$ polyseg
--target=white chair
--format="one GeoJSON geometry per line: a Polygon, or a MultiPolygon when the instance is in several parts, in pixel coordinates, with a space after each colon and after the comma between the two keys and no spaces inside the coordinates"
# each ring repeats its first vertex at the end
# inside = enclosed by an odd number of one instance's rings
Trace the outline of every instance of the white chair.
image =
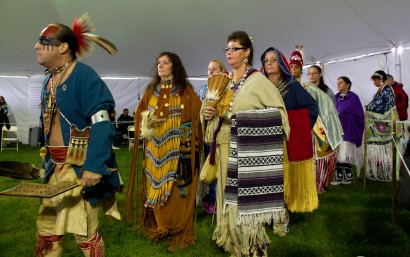
{"type": "Polygon", "coordinates": [[[129,152],[134,146],[134,135],[135,129],[134,125],[131,125],[127,127],[127,136],[128,140],[129,152]]]}
{"type": "Polygon", "coordinates": [[[5,147],[8,142],[15,142],[16,146],[16,150],[18,151],[18,143],[19,145],[18,136],[18,127],[16,126],[10,126],[10,128],[8,131],[5,125],[4,127],[3,125],[2,130],[1,149],[2,152],[4,148],[5,149],[14,149],[14,147],[7,148],[5,147]]]}

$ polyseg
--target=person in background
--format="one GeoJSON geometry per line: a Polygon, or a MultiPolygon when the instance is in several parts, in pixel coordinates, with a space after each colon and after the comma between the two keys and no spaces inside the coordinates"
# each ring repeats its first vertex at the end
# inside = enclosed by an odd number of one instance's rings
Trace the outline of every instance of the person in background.
{"type": "Polygon", "coordinates": [[[2,140],[3,132],[2,130],[3,126],[7,126],[6,127],[8,131],[10,128],[10,124],[9,119],[4,109],[2,108],[0,108],[0,143],[2,143],[1,138],[2,140]]]}
{"type": "Polygon", "coordinates": [[[108,111],[110,120],[113,124],[115,128],[116,132],[114,139],[114,143],[113,144],[112,149],[117,150],[118,150],[121,145],[121,143],[123,139],[123,134],[120,129],[119,126],[119,125],[116,119],[116,111],[113,109],[111,109],[108,111]]]}
{"type": "Polygon", "coordinates": [[[408,111],[407,111],[409,103],[408,95],[406,93],[403,88],[403,84],[395,81],[393,76],[389,74],[387,74],[387,79],[386,83],[392,87],[394,92],[395,98],[395,103],[399,118],[400,121],[404,121],[407,120],[408,116],[408,111]]]}
{"type": "Polygon", "coordinates": [[[2,96],[0,96],[0,107],[9,118],[11,115],[11,111],[10,107],[5,100],[6,99],[2,96]]]}
{"type": "Polygon", "coordinates": [[[374,72],[371,76],[373,83],[377,88],[377,91],[370,103],[366,107],[366,117],[369,121],[368,134],[367,132],[368,138],[366,138],[367,144],[367,158],[366,175],[368,179],[373,180],[387,182],[392,181],[392,140],[391,136],[393,131],[393,125],[398,116],[395,106],[394,92],[391,86],[387,82],[387,75],[382,69],[374,72]]]}
{"type": "Polygon", "coordinates": [[[37,256],[61,256],[63,249],[63,240],[65,233],[72,233],[85,256],[104,256],[105,251],[104,242],[99,231],[99,214],[102,206],[107,215],[120,219],[120,215],[116,207],[115,194],[120,186],[120,179],[115,158],[111,148],[116,130],[109,119],[108,111],[116,106],[113,97],[105,83],[91,67],[77,60],[77,56],[82,56],[90,52],[93,41],[100,45],[104,40],[104,49],[113,54],[117,52],[115,46],[106,39],[101,39],[89,31],[93,31],[88,14],[86,14],[75,20],[72,29],[62,24],[56,23],[50,24],[41,31],[38,41],[35,45],[38,63],[46,68],[46,75],[43,85],[41,96],[41,110],[47,152],[42,165],[45,170],[44,183],[53,185],[61,181],[67,181],[80,183],[82,187],[77,187],[53,198],[43,198],[40,202],[40,208],[37,220],[37,242],[36,250],[37,256]]]}
{"type": "MultiPolygon", "coordinates": [[[[208,67],[208,72],[207,70],[208,77],[212,76],[213,74],[220,73],[224,73],[225,71],[225,66],[222,60],[218,59],[213,59],[209,62],[208,67]]],[[[207,90],[208,85],[206,84],[205,84],[198,88],[197,93],[197,94],[202,102],[205,98],[207,90]]]]}
{"type": "MultiPolygon", "coordinates": [[[[270,47],[262,54],[261,59],[264,74],[273,84],[279,91],[283,99],[287,111],[290,127],[290,134],[289,139],[284,146],[284,185],[285,201],[287,208],[293,212],[311,212],[318,208],[318,197],[315,185],[312,130],[318,115],[318,107],[316,102],[312,96],[306,91],[298,81],[293,78],[286,59],[282,53],[274,47],[270,47]]],[[[279,219],[274,219],[274,233],[284,237],[288,231],[289,215],[287,209],[279,219]]],[[[296,65],[301,71],[302,65],[301,59],[292,58],[291,61],[292,65],[296,65]]],[[[297,55],[294,52],[292,56],[297,55]]]]}
{"type": "Polygon", "coordinates": [[[127,135],[128,130],[128,126],[133,125],[134,121],[134,118],[130,116],[129,115],[129,110],[126,108],[124,108],[122,114],[118,117],[117,121],[119,129],[122,133],[123,135],[127,135]]]}
{"type": "MultiPolygon", "coordinates": [[[[311,66],[308,71],[309,82],[306,82],[301,85],[308,91],[317,102],[319,111],[319,116],[313,129],[314,137],[315,162],[316,176],[316,187],[319,194],[326,192],[330,184],[336,164],[338,147],[343,140],[343,130],[337,112],[335,103],[328,94],[327,94],[316,85],[311,82],[312,81],[320,81],[321,75],[321,68],[317,66],[311,66]]],[[[291,74],[295,76],[298,74],[291,74]]]]}
{"type": "MultiPolygon", "coordinates": [[[[202,204],[207,214],[214,214],[216,211],[215,203],[216,201],[216,185],[217,181],[215,179],[209,186],[209,190],[203,190],[208,193],[206,193],[202,200],[202,204]]],[[[218,119],[213,120],[206,123],[208,124],[204,127],[204,158],[206,159],[209,153],[210,147],[209,146],[212,142],[214,130],[211,130],[216,126],[211,125],[207,126],[210,122],[214,122],[218,119]]],[[[213,59],[209,62],[208,69],[208,78],[214,74],[219,73],[225,73],[225,67],[223,61],[219,59],[213,59]]],[[[207,89],[208,84],[202,86],[196,91],[201,101],[204,101],[206,95],[207,89]]],[[[202,192],[199,191],[199,197],[202,197],[202,192]]]]}
{"type": "Polygon", "coordinates": [[[11,116],[11,112],[10,109],[3,96],[0,96],[0,143],[2,143],[1,140],[3,136],[3,134],[2,130],[3,126],[6,126],[7,129],[10,129],[10,124],[9,117],[11,116]]]}
{"type": "Polygon", "coordinates": [[[300,83],[302,83],[301,78],[301,77],[303,73],[303,57],[301,52],[297,50],[296,50],[292,52],[292,53],[289,60],[289,68],[291,72],[291,75],[300,83]]]}
{"type": "Polygon", "coordinates": [[[355,165],[358,175],[363,165],[363,151],[362,144],[365,121],[363,107],[359,98],[358,95],[351,91],[352,83],[349,78],[345,76],[340,76],[337,81],[337,85],[339,91],[336,95],[336,107],[343,130],[344,135],[343,142],[340,144],[338,154],[334,179],[334,182],[331,182],[332,185],[345,184],[350,184],[354,178],[352,171],[352,165],[355,165]]]}
{"type": "Polygon", "coordinates": [[[322,70],[318,65],[313,65],[309,67],[308,72],[308,78],[311,83],[316,86],[328,95],[333,101],[335,104],[335,96],[333,90],[327,86],[324,82],[322,70]]]}
{"type": "Polygon", "coordinates": [[[232,67],[232,83],[216,109],[204,102],[203,115],[205,120],[209,121],[218,117],[218,127],[226,132],[226,143],[220,144],[220,148],[224,147],[220,153],[219,167],[217,174],[217,223],[213,236],[218,246],[222,248],[233,256],[267,256],[267,249],[270,243],[270,239],[265,230],[264,224],[272,222],[273,217],[280,217],[284,213],[283,188],[283,139],[289,138],[289,127],[287,113],[280,93],[264,75],[252,68],[253,60],[253,48],[251,39],[245,31],[235,31],[228,36],[225,51],[227,63],[232,67]],[[239,165],[238,156],[243,156],[242,161],[249,165],[239,165]],[[268,188],[273,189],[268,195],[261,192],[268,188]],[[250,133],[252,139],[248,138],[246,130],[250,133]],[[265,134],[265,129],[271,132],[265,134]],[[271,160],[265,164],[264,160],[271,160]]]}
{"type": "Polygon", "coordinates": [[[142,138],[144,143],[142,171],[138,162],[139,151],[138,146],[134,148],[132,159],[129,183],[125,203],[125,221],[136,221],[134,206],[140,206],[140,225],[147,238],[155,242],[164,240],[169,242],[168,250],[173,252],[195,243],[196,239],[196,195],[199,175],[200,157],[203,149],[201,127],[199,115],[201,103],[193,88],[188,82],[186,72],[181,60],[177,54],[170,52],[162,52],[157,56],[155,73],[139,104],[134,117],[135,138],[142,138]],[[142,194],[136,201],[134,197],[135,192],[139,193],[136,178],[139,172],[142,176],[142,194]]]}

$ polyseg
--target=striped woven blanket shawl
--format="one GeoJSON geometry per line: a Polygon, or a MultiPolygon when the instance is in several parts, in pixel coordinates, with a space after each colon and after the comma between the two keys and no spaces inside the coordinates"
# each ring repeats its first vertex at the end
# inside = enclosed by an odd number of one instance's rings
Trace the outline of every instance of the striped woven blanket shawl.
{"type": "Polygon", "coordinates": [[[237,205],[238,209],[238,224],[270,223],[272,219],[279,216],[284,210],[283,169],[283,132],[281,115],[277,108],[271,108],[267,109],[237,112],[232,119],[230,151],[224,199],[225,201],[225,210],[230,205],[237,205]]]}

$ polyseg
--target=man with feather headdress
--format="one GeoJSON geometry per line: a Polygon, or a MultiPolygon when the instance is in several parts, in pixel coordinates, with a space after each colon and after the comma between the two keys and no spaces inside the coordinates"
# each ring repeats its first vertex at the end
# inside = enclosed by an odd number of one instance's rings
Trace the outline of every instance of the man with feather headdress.
{"type": "Polygon", "coordinates": [[[44,124],[44,131],[46,146],[46,155],[42,164],[45,171],[44,183],[54,184],[60,181],[77,181],[81,186],[55,197],[41,200],[37,226],[38,230],[36,252],[38,256],[61,256],[63,249],[63,238],[65,233],[72,233],[84,254],[91,257],[104,256],[104,246],[102,238],[98,231],[98,214],[102,205],[107,213],[115,218],[120,219],[115,200],[115,193],[120,186],[120,179],[114,155],[111,149],[115,133],[115,129],[109,119],[108,111],[116,106],[114,100],[107,86],[93,69],[87,65],[77,61],[77,57],[87,54],[90,50],[90,43],[95,42],[113,55],[117,51],[114,45],[108,41],[93,34],[93,29],[87,14],[74,21],[72,29],[62,24],[54,23],[47,26],[41,33],[38,41],[35,45],[38,63],[46,68],[46,75],[41,94],[41,117],[44,124]]]}

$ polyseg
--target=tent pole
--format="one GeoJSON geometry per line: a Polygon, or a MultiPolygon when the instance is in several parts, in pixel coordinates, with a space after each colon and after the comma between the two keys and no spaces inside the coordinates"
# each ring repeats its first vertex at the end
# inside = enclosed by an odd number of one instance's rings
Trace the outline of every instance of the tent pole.
{"type": "Polygon", "coordinates": [[[400,83],[402,83],[402,79],[401,64],[401,53],[398,52],[401,52],[397,49],[396,48],[395,55],[395,65],[396,75],[395,80],[400,83]]]}
{"type": "Polygon", "coordinates": [[[363,174],[363,189],[367,188],[366,187],[366,183],[367,159],[367,140],[368,134],[367,129],[369,125],[368,123],[367,116],[368,118],[367,111],[365,113],[365,123],[364,146],[364,151],[363,174]]]}
{"type": "Polygon", "coordinates": [[[396,137],[397,127],[396,129],[397,123],[394,119],[395,119],[394,115],[393,114],[392,121],[393,128],[392,139],[392,162],[393,160],[392,167],[392,225],[396,225],[396,211],[397,207],[396,198],[397,178],[397,171],[396,173],[397,166],[396,161],[397,163],[396,156],[397,156],[396,151],[397,151],[396,144],[396,137]]]}

